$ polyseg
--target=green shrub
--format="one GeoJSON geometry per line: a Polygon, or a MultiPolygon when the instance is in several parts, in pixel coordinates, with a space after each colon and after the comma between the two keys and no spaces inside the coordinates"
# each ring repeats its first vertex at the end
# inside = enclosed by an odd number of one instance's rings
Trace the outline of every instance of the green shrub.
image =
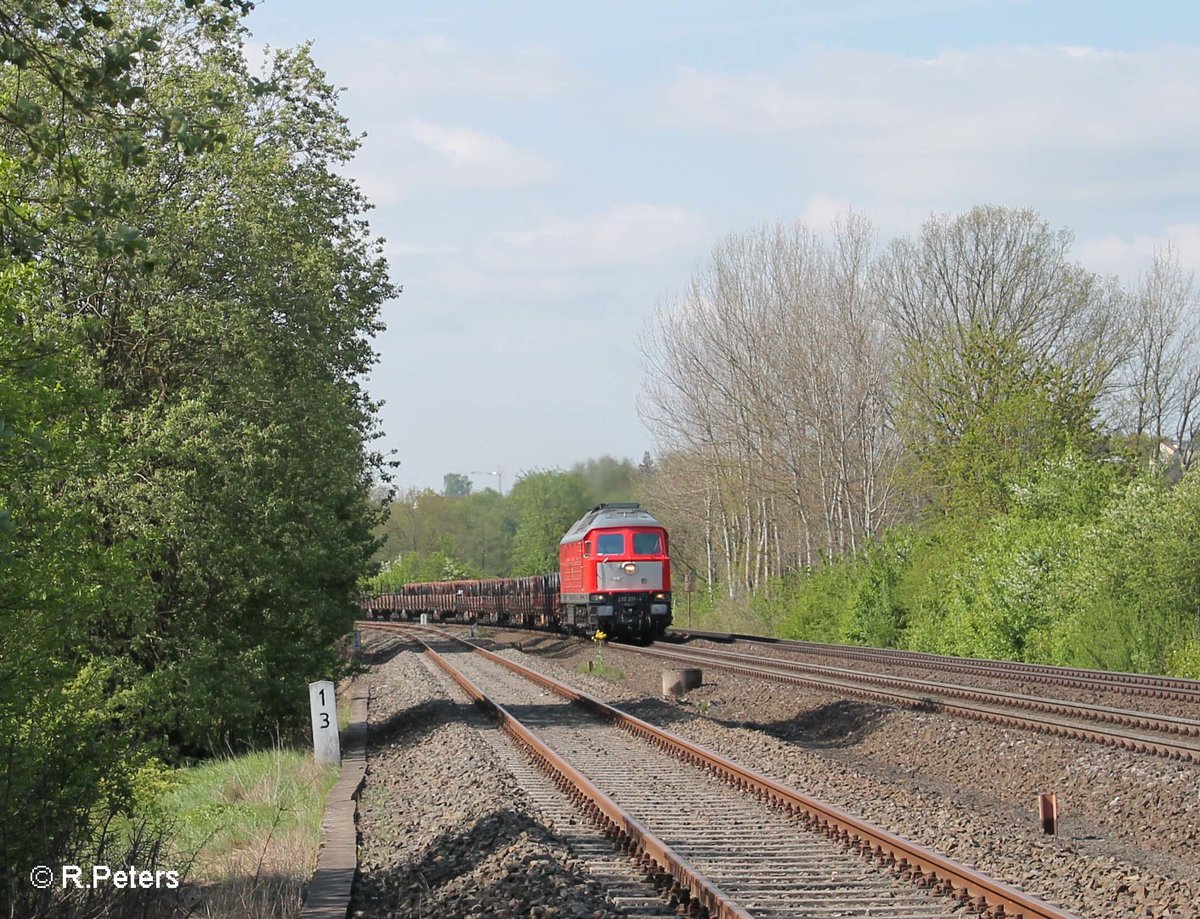
{"type": "Polygon", "coordinates": [[[1195,635],[1197,599],[1200,592],[1200,480],[1190,476],[1172,491],[1161,481],[1147,475],[1131,483],[1090,529],[1087,552],[1068,583],[1060,655],[1064,664],[1159,673],[1168,667],[1172,650],[1189,642],[1195,635]]]}
{"type": "Polygon", "coordinates": [[[1166,673],[1173,676],[1194,679],[1200,679],[1200,639],[1193,638],[1184,641],[1174,646],[1167,653],[1167,660],[1166,673]]]}
{"type": "Polygon", "coordinates": [[[910,574],[916,536],[910,529],[898,527],[856,557],[823,566],[808,574],[786,579],[773,585],[771,598],[755,602],[768,608],[781,636],[803,640],[893,647],[899,645],[908,622],[909,612],[904,585],[910,574]]]}
{"type": "Polygon", "coordinates": [[[1044,463],[1018,483],[1010,485],[1010,510],[983,520],[972,534],[968,519],[948,522],[928,578],[921,584],[914,605],[914,627],[905,638],[909,648],[956,655],[1018,660],[1056,660],[1061,658],[1064,621],[1070,610],[1071,585],[1089,553],[1091,526],[1110,501],[1125,472],[1119,467],[1070,454],[1044,463]],[[954,546],[947,537],[963,536],[954,546]]]}

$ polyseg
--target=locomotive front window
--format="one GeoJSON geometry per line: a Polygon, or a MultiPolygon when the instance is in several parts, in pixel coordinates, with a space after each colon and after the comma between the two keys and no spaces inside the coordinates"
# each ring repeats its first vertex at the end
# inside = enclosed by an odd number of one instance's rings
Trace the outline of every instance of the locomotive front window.
{"type": "Polygon", "coordinates": [[[624,549],[624,545],[623,534],[617,533],[611,533],[607,534],[600,534],[597,539],[597,555],[618,555],[623,553],[624,549]]]}
{"type": "Polygon", "coordinates": [[[633,534],[633,550],[635,555],[656,555],[661,554],[661,543],[659,534],[651,532],[644,532],[633,534]]]}

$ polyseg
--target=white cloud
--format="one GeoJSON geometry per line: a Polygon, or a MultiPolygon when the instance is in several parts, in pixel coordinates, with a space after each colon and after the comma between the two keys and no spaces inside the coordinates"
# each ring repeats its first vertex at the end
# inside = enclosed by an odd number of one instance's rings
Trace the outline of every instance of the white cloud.
{"type": "Polygon", "coordinates": [[[423,191],[470,188],[513,189],[554,183],[561,175],[561,167],[556,162],[531,151],[520,149],[501,137],[469,127],[444,125],[414,119],[375,132],[356,158],[353,172],[370,199],[377,204],[391,204],[423,191]]]}
{"type": "Polygon", "coordinates": [[[269,64],[269,48],[266,43],[248,38],[243,41],[242,48],[242,55],[251,73],[258,74],[269,64]]]}
{"type": "Polygon", "coordinates": [[[480,263],[478,259],[466,258],[461,262],[440,267],[430,272],[426,280],[431,291],[456,303],[492,304],[503,302],[512,307],[516,315],[522,315],[525,310],[541,311],[545,307],[575,301],[586,295],[589,289],[589,283],[581,276],[558,273],[552,265],[540,271],[527,269],[521,272],[512,271],[513,266],[490,267],[480,263]]]}
{"type": "Polygon", "coordinates": [[[389,259],[415,256],[448,255],[456,254],[460,248],[452,245],[389,241],[385,243],[385,254],[389,259]]]}
{"type": "Polygon", "coordinates": [[[410,137],[440,160],[433,176],[426,176],[434,184],[494,188],[510,188],[546,184],[556,180],[561,170],[557,163],[532,152],[519,149],[499,137],[464,127],[446,127],[418,121],[409,125],[410,137]]]}
{"type": "Polygon", "coordinates": [[[1194,193],[1196,185],[1191,156],[1200,151],[1200,123],[1192,115],[1200,106],[1200,48],[1170,47],[1141,52],[1115,52],[1075,47],[1000,47],[964,52],[946,52],[930,59],[859,51],[815,50],[788,72],[726,75],[685,69],[658,95],[657,118],[671,126],[787,142],[796,152],[800,166],[820,181],[831,177],[852,190],[922,201],[928,208],[969,192],[970,200],[1080,200],[1099,189],[1111,197],[1138,198],[1151,186],[1157,194],[1183,186],[1194,193]]]}
{"type": "Polygon", "coordinates": [[[553,162],[534,153],[520,150],[499,137],[469,128],[443,126],[415,120],[408,125],[408,132],[411,139],[439,158],[460,181],[453,183],[499,188],[541,184],[552,180],[558,175],[559,167],[553,162]]]}
{"type": "Polygon", "coordinates": [[[352,87],[365,90],[381,102],[405,99],[454,96],[516,100],[551,97],[562,92],[572,83],[562,55],[547,49],[534,47],[495,51],[464,47],[442,36],[429,35],[410,41],[393,41],[370,39],[358,44],[337,49],[342,62],[337,73],[352,87]]]}
{"type": "Polygon", "coordinates": [[[1156,254],[1171,246],[1185,268],[1200,275],[1200,223],[1188,223],[1169,226],[1162,235],[1139,234],[1129,237],[1112,236],[1094,237],[1080,241],[1075,247],[1073,254],[1079,261],[1091,270],[1107,274],[1116,274],[1129,284],[1135,281],[1139,273],[1147,270],[1156,254]]]}
{"type": "Polygon", "coordinates": [[[617,205],[600,213],[580,218],[550,217],[528,228],[498,233],[486,242],[481,253],[485,264],[499,268],[508,266],[537,267],[565,272],[577,269],[603,268],[633,264],[654,264],[693,250],[711,238],[711,230],[700,215],[679,206],[642,203],[617,205]]]}
{"type": "Polygon", "coordinates": [[[851,202],[845,199],[835,198],[817,193],[801,211],[798,218],[799,222],[811,229],[818,232],[828,232],[853,209],[851,202]]]}
{"type": "Polygon", "coordinates": [[[441,246],[405,244],[398,251],[412,256],[396,263],[393,274],[405,284],[403,312],[407,321],[419,321],[425,325],[444,324],[447,303],[475,316],[502,303],[506,322],[536,321],[544,323],[552,316],[551,326],[539,325],[537,335],[544,336],[568,314],[635,314],[647,309],[666,291],[678,286],[707,251],[716,232],[707,218],[677,205],[636,202],[581,216],[553,215],[531,220],[516,220],[503,229],[483,230],[461,241],[454,252],[444,252],[441,246]]]}
{"type": "MultiPolygon", "coordinates": [[[[569,90],[574,81],[562,55],[548,48],[526,47],[495,50],[464,46],[445,37],[433,34],[406,41],[369,38],[322,48],[320,56],[337,83],[344,84],[355,98],[368,99],[381,106],[393,106],[398,99],[409,105],[414,99],[482,98],[514,101],[551,98],[569,90]]],[[[252,37],[243,43],[243,56],[255,73],[269,61],[268,44],[252,37]]]]}

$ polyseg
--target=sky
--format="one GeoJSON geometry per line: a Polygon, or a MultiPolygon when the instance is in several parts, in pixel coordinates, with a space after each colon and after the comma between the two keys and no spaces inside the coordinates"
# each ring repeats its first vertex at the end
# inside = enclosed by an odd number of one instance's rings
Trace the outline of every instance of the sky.
{"type": "MultiPolygon", "coordinates": [[[[1200,270],[1200,3],[993,0],[844,0],[830,3],[691,0],[492,2],[352,0],[262,0],[248,19],[250,55],[311,41],[315,60],[343,90],[340,106],[364,144],[348,170],[373,203],[372,230],[384,238],[392,278],[404,292],[386,305],[369,392],[383,401],[381,449],[395,452],[398,486],[441,488],[444,474],[503,471],[505,492],[521,472],[560,467],[605,454],[637,460],[656,443],[638,416],[644,377],[642,347],[658,305],[682,292],[721,237],[778,221],[802,221],[820,232],[850,209],[871,218],[882,239],[913,232],[932,213],[958,213],[980,203],[1032,208],[1075,233],[1074,257],[1089,268],[1133,282],[1157,250],[1170,243],[1188,268],[1200,270]]],[[[476,489],[497,485],[495,475],[472,475],[476,489]]]]}

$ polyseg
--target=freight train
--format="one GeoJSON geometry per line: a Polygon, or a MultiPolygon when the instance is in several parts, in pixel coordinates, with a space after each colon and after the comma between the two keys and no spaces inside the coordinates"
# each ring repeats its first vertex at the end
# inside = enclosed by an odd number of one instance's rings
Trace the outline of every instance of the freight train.
{"type": "Polygon", "coordinates": [[[668,533],[651,514],[636,503],[609,503],[592,508],[570,528],[559,543],[559,572],[531,577],[408,584],[394,590],[363,597],[360,605],[371,618],[415,619],[425,614],[435,621],[450,620],[564,630],[591,636],[598,632],[618,638],[648,640],[662,636],[671,622],[671,580],[668,533]]]}

